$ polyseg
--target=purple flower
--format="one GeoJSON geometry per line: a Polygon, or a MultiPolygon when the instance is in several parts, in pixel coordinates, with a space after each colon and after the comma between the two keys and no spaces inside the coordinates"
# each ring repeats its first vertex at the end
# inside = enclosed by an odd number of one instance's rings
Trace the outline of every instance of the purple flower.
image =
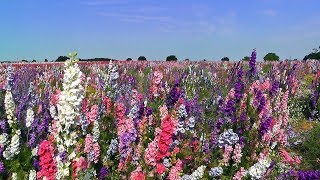
{"type": "Polygon", "coordinates": [[[33,165],[36,171],[39,171],[40,169],[39,160],[38,160],[34,158],[33,161],[33,165]]]}
{"type": "Polygon", "coordinates": [[[174,105],[178,100],[180,96],[180,93],[178,88],[179,86],[179,82],[176,82],[170,91],[170,92],[166,99],[166,104],[169,109],[172,108],[173,108],[174,105]]]}
{"type": "Polygon", "coordinates": [[[100,172],[99,179],[102,180],[106,178],[108,174],[108,169],[107,168],[103,166],[100,170],[100,172]]]}
{"type": "Polygon", "coordinates": [[[243,95],[242,94],[243,88],[244,86],[242,80],[243,75],[243,71],[241,67],[238,71],[237,76],[237,80],[235,84],[235,98],[238,103],[241,99],[243,95]]]}
{"type": "Polygon", "coordinates": [[[28,143],[29,147],[33,148],[37,145],[35,143],[36,141],[36,134],[37,133],[33,132],[28,136],[30,136],[29,139],[28,143]]]}
{"type": "Polygon", "coordinates": [[[275,81],[272,85],[272,87],[269,93],[271,98],[274,97],[274,96],[278,91],[280,85],[279,81],[275,81]]]}
{"type": "Polygon", "coordinates": [[[66,151],[62,151],[64,152],[59,153],[59,155],[62,161],[64,162],[68,161],[67,160],[68,153],[66,151]]]}
{"type": "Polygon", "coordinates": [[[0,174],[4,174],[6,171],[5,167],[3,163],[3,162],[0,161],[0,174]]]}
{"type": "Polygon", "coordinates": [[[147,108],[146,116],[150,116],[153,112],[152,108],[150,107],[147,108]]]}
{"type": "Polygon", "coordinates": [[[235,104],[234,100],[233,99],[229,99],[225,107],[224,111],[226,116],[230,117],[233,116],[236,111],[235,104]]]}
{"type": "Polygon", "coordinates": [[[0,129],[3,131],[1,132],[6,132],[7,129],[6,122],[5,120],[1,120],[0,123],[0,129]]]}
{"type": "Polygon", "coordinates": [[[254,49],[251,55],[251,57],[249,63],[250,68],[248,72],[246,73],[250,76],[254,76],[256,73],[256,50],[254,49]]]}
{"type": "Polygon", "coordinates": [[[272,119],[273,118],[269,117],[267,118],[263,121],[261,122],[260,127],[260,135],[262,136],[266,133],[267,133],[270,128],[272,120],[272,119]]]}

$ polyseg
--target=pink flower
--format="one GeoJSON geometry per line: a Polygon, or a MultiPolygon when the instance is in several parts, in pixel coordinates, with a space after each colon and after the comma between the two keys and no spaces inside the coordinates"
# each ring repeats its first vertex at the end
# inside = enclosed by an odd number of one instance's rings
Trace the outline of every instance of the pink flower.
{"type": "Polygon", "coordinates": [[[91,146],[93,146],[94,156],[94,163],[98,163],[100,154],[100,147],[98,143],[98,142],[95,143],[91,146]]]}
{"type": "Polygon", "coordinates": [[[166,171],[166,167],[161,163],[157,163],[156,167],[156,171],[158,174],[162,174],[166,171]]]}
{"type": "Polygon", "coordinates": [[[49,180],[54,180],[55,178],[55,174],[57,171],[57,170],[54,158],[53,157],[54,149],[53,144],[49,141],[45,140],[40,143],[38,153],[40,162],[39,163],[40,167],[40,171],[37,174],[37,178],[40,179],[45,178],[49,180]]]}
{"type": "Polygon", "coordinates": [[[229,162],[231,154],[233,150],[233,147],[228,145],[226,145],[224,151],[223,155],[223,159],[222,161],[224,165],[225,166],[229,166],[229,162]]]}
{"type": "Polygon", "coordinates": [[[153,82],[157,85],[160,84],[163,77],[163,74],[159,71],[155,71],[154,74],[154,78],[153,82]]]}
{"type": "Polygon", "coordinates": [[[260,88],[262,91],[267,90],[269,90],[271,86],[269,80],[269,78],[268,78],[262,83],[264,84],[261,84],[260,88]]]}
{"type": "Polygon", "coordinates": [[[102,103],[104,104],[106,112],[107,115],[111,113],[111,109],[112,105],[111,99],[109,97],[105,96],[105,98],[104,96],[102,100],[103,102],[102,103]]]}
{"type": "Polygon", "coordinates": [[[171,180],[179,180],[180,178],[179,174],[182,170],[182,161],[179,159],[178,159],[175,165],[175,166],[172,167],[168,176],[168,179],[171,180]]]}
{"type": "Polygon", "coordinates": [[[88,164],[84,157],[81,156],[78,160],[76,164],[76,166],[80,168],[81,169],[86,169],[88,164]]]}
{"type": "Polygon", "coordinates": [[[161,124],[162,130],[160,133],[160,137],[158,143],[159,150],[156,157],[159,162],[163,157],[170,156],[169,147],[170,145],[173,141],[172,137],[173,131],[173,126],[174,126],[172,121],[170,117],[167,115],[164,119],[163,117],[161,124]]]}
{"type": "Polygon", "coordinates": [[[93,139],[91,135],[89,134],[87,134],[85,140],[85,145],[84,152],[86,153],[90,153],[93,139]]]}
{"type": "Polygon", "coordinates": [[[244,168],[242,166],[239,171],[234,175],[233,180],[241,180],[243,176],[244,177],[246,173],[246,172],[244,168]]]}
{"type": "Polygon", "coordinates": [[[242,151],[241,146],[238,142],[235,146],[233,153],[233,154],[232,158],[235,163],[237,164],[241,162],[242,154],[241,149],[242,151]]]}
{"type": "Polygon", "coordinates": [[[283,149],[279,151],[282,153],[280,153],[283,158],[284,158],[284,162],[288,163],[292,165],[296,164],[300,164],[301,162],[301,160],[297,157],[296,157],[293,159],[286,150],[283,149]]]}
{"type": "Polygon", "coordinates": [[[96,119],[98,115],[98,107],[97,105],[93,105],[91,108],[91,111],[87,113],[86,114],[87,118],[89,122],[89,124],[95,123],[94,122],[96,119]]]}
{"type": "Polygon", "coordinates": [[[148,146],[146,150],[145,151],[145,157],[144,155],[146,163],[146,164],[154,166],[156,166],[156,155],[158,150],[157,145],[157,139],[154,140],[148,144],[148,146]]]}
{"type": "Polygon", "coordinates": [[[131,171],[130,178],[128,179],[133,180],[144,180],[146,179],[144,171],[143,173],[142,170],[140,166],[138,167],[137,168],[137,169],[132,172],[131,171]]]}

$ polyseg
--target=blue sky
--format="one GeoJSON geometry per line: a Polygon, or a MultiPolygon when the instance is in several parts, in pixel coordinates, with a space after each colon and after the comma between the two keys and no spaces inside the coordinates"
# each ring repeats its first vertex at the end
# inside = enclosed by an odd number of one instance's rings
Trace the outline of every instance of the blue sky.
{"type": "Polygon", "coordinates": [[[320,0],[248,0],[244,1],[228,0],[191,0],[177,1],[163,0],[159,1],[151,0],[35,0],[1,0],[0,5],[0,60],[29,59],[45,59],[54,60],[60,55],[65,55],[69,52],[77,51],[80,58],[106,57],[125,60],[128,56],[136,60],[139,55],[145,55],[149,60],[162,59],[174,53],[179,59],[211,59],[220,60],[224,55],[234,60],[238,60],[245,56],[250,55],[253,48],[257,49],[259,60],[268,52],[275,52],[282,58],[301,58],[314,48],[320,46],[320,14],[319,10],[320,0]]]}

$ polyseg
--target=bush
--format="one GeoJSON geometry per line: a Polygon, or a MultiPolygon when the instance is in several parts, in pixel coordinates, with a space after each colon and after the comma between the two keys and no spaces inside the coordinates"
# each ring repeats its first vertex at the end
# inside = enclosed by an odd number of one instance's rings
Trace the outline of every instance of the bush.
{"type": "Polygon", "coordinates": [[[320,124],[318,123],[314,123],[314,127],[309,131],[305,134],[305,138],[301,145],[300,145],[295,148],[299,153],[302,157],[302,162],[301,167],[305,169],[309,169],[318,170],[320,169],[320,162],[319,164],[320,156],[320,145],[319,141],[320,135],[320,124]]]}

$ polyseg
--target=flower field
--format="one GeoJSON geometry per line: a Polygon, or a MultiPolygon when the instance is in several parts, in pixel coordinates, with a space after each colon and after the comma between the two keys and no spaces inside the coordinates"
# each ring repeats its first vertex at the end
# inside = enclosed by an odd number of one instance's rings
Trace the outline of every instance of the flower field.
{"type": "Polygon", "coordinates": [[[0,179],[77,179],[81,180],[94,179],[127,179],[136,180],[151,179],[186,180],[209,179],[320,179],[320,147],[319,143],[320,131],[320,102],[319,98],[320,86],[320,61],[264,62],[256,62],[256,52],[253,51],[249,62],[165,62],[131,61],[97,62],[78,62],[75,54],[70,55],[70,59],[63,63],[25,64],[0,64],[0,179]]]}

